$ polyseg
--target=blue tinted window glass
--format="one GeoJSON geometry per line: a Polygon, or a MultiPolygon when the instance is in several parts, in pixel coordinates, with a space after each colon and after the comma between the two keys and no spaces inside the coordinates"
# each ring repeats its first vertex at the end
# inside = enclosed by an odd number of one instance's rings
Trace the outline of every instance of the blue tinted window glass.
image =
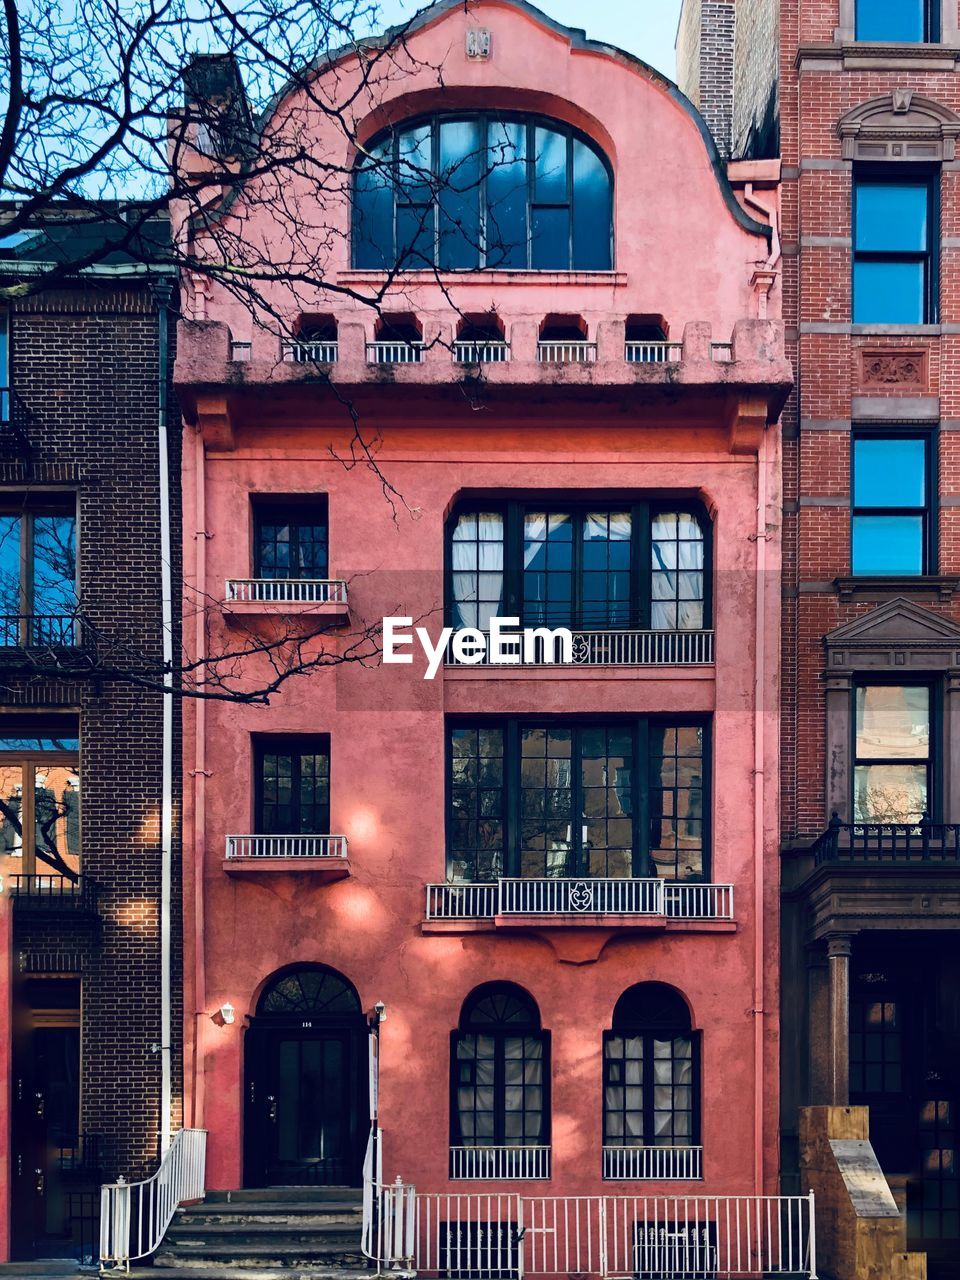
{"type": "Polygon", "coordinates": [[[562,203],[567,201],[567,136],[552,130],[538,127],[535,131],[535,201],[546,203],[562,203]]]}
{"type": "Polygon", "coordinates": [[[52,515],[46,516],[37,515],[34,522],[33,588],[34,592],[33,613],[44,615],[70,615],[76,609],[76,559],[75,518],[71,516],[52,515]]]}
{"type": "Polygon", "coordinates": [[[923,507],[926,502],[926,442],[921,439],[861,439],[854,442],[854,505],[858,507],[923,507]]]}
{"type": "Polygon", "coordinates": [[[856,40],[865,41],[921,42],[925,39],[925,9],[930,0],[857,0],[856,13],[856,40]]]}
{"type": "Polygon", "coordinates": [[[486,260],[489,267],[525,267],[527,263],[527,188],[526,127],[523,123],[494,121],[489,124],[486,187],[487,201],[486,224],[486,260]]]}
{"type": "Polygon", "coordinates": [[[14,515],[2,515],[0,519],[0,613],[7,616],[21,614],[20,592],[21,570],[21,517],[14,515]]]}
{"type": "Polygon", "coordinates": [[[434,265],[434,209],[432,205],[399,205],[396,212],[398,261],[406,268],[415,270],[434,265]]]}
{"type": "Polygon", "coordinates": [[[532,216],[532,267],[536,269],[546,269],[565,270],[569,268],[570,256],[569,240],[570,230],[570,212],[568,207],[560,208],[534,208],[532,216]]]}
{"type": "Polygon", "coordinates": [[[912,262],[859,261],[854,263],[853,284],[853,319],[855,323],[871,324],[878,323],[919,324],[925,322],[925,262],[912,262]]]}
{"type": "Polygon", "coordinates": [[[393,230],[394,195],[388,158],[392,155],[392,141],[379,145],[372,153],[370,161],[356,175],[353,216],[355,265],[362,268],[385,269],[391,265],[394,257],[393,230]]]}
{"type": "Polygon", "coordinates": [[[605,270],[610,268],[611,193],[609,176],[603,163],[594,151],[582,142],[575,140],[573,144],[574,224],[573,267],[582,270],[605,270]]]}
{"type": "Polygon", "coordinates": [[[855,232],[857,252],[924,252],[928,244],[928,215],[929,187],[925,184],[900,184],[858,183],[855,194],[855,232]]]}
{"type": "Polygon", "coordinates": [[[480,121],[443,122],[440,127],[439,214],[439,267],[446,269],[477,269],[480,257],[480,198],[482,146],[480,121]]]}
{"type": "Polygon", "coordinates": [[[413,204],[428,203],[432,197],[432,129],[428,123],[401,133],[398,140],[398,179],[402,200],[413,204]]]}
{"type": "Polygon", "coordinates": [[[923,573],[923,519],[919,516],[854,516],[853,523],[852,556],[854,574],[861,575],[883,574],[888,575],[903,574],[910,575],[923,573]]]}

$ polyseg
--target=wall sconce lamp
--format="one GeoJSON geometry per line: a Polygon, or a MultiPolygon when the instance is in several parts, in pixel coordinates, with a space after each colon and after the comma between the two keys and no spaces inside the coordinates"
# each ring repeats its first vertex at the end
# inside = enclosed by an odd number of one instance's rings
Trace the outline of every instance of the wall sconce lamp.
{"type": "Polygon", "coordinates": [[[228,1002],[222,1005],[214,1014],[210,1015],[212,1020],[217,1026],[232,1025],[235,1021],[235,1010],[233,1005],[228,1002]]]}
{"type": "Polygon", "coordinates": [[[376,1021],[379,1024],[384,1022],[387,1016],[385,1003],[383,1001],[379,1001],[374,1005],[374,1010],[376,1021]]]}

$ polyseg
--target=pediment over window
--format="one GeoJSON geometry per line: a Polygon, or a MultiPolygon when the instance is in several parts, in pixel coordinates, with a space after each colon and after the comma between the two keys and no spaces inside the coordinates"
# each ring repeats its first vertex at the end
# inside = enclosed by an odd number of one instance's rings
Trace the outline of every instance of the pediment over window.
{"type": "Polygon", "coordinates": [[[950,619],[914,604],[903,598],[892,600],[828,633],[824,638],[827,655],[828,674],[859,670],[888,670],[892,673],[923,670],[945,670],[960,667],[960,627],[950,619]]]}
{"type": "Polygon", "coordinates": [[[850,160],[889,161],[921,161],[932,162],[955,159],[956,139],[960,131],[960,116],[938,102],[917,95],[908,89],[898,89],[891,94],[869,100],[850,111],[838,123],[837,130],[842,143],[842,157],[850,160]]]}

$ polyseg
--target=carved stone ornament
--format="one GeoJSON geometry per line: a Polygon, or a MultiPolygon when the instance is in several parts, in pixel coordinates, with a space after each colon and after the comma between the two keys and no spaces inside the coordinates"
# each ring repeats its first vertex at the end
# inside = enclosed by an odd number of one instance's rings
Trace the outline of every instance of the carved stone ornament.
{"type": "Polygon", "coordinates": [[[878,350],[866,349],[861,352],[860,384],[865,387],[896,386],[921,390],[927,387],[927,353],[923,350],[878,350]]]}

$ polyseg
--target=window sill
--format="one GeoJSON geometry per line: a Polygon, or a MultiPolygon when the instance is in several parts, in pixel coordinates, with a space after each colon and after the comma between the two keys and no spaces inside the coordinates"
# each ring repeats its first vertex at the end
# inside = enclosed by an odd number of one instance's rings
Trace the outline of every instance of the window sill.
{"type": "Polygon", "coordinates": [[[852,322],[850,328],[851,336],[941,336],[941,325],[932,323],[907,324],[887,323],[872,323],[852,322]]]}
{"type": "Polygon", "coordinates": [[[337,282],[358,285],[368,284],[381,287],[389,280],[418,285],[431,284],[476,286],[503,285],[532,285],[590,287],[624,287],[628,282],[627,272],[609,271],[503,269],[456,271],[413,270],[393,273],[368,269],[349,269],[337,273],[337,282]]]}
{"type": "Polygon", "coordinates": [[[906,595],[913,595],[928,599],[949,600],[960,588],[960,577],[933,575],[904,576],[896,575],[878,575],[874,576],[848,576],[835,578],[834,583],[841,601],[848,602],[857,598],[868,600],[887,600],[906,595]]]}

